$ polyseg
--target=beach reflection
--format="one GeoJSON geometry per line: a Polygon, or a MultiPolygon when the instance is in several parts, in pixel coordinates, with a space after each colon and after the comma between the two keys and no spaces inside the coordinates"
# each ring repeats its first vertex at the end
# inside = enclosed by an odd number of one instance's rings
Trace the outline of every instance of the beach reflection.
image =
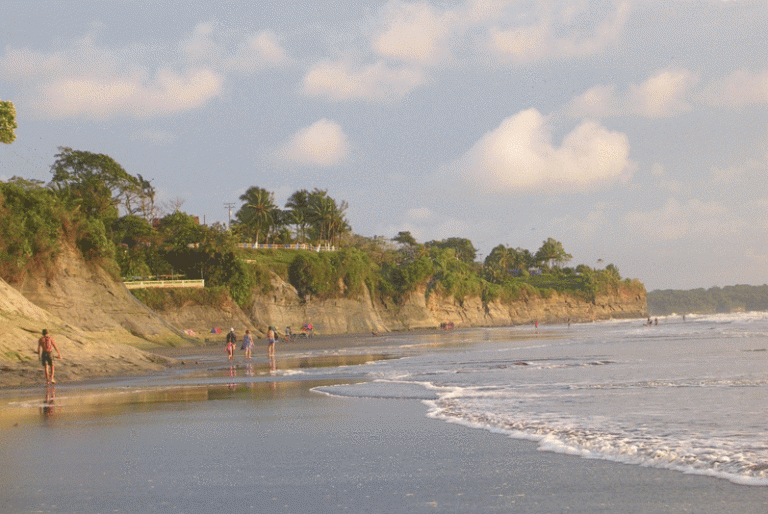
{"type": "Polygon", "coordinates": [[[92,416],[101,417],[120,416],[133,412],[147,412],[155,410],[197,408],[189,404],[217,400],[235,400],[262,402],[291,397],[308,397],[316,395],[309,390],[314,387],[348,381],[357,374],[354,367],[380,360],[395,358],[396,354],[368,352],[345,355],[334,354],[305,356],[289,356],[253,362],[216,362],[176,369],[172,373],[154,376],[130,378],[87,385],[61,384],[58,388],[48,387],[39,397],[33,390],[0,396],[0,426],[41,423],[46,427],[86,419],[92,416]],[[350,366],[350,376],[329,379],[310,371],[350,366]]]}
{"type": "MultiPolygon", "coordinates": [[[[54,389],[48,389],[43,397],[14,397],[0,399],[0,427],[14,427],[35,425],[39,424],[49,428],[83,422],[90,418],[100,418],[121,417],[132,413],[170,410],[174,411],[199,408],[194,404],[212,401],[231,400],[253,402],[258,404],[283,399],[316,396],[309,390],[317,386],[338,384],[340,380],[269,380],[161,387],[148,387],[132,390],[103,388],[95,390],[60,388],[58,398],[54,389]]],[[[237,373],[233,368],[233,379],[237,373]]]]}
{"type": "Polygon", "coordinates": [[[39,410],[45,424],[48,425],[53,425],[55,421],[56,408],[55,407],[55,386],[50,386],[46,388],[46,392],[44,400],[39,410]]]}

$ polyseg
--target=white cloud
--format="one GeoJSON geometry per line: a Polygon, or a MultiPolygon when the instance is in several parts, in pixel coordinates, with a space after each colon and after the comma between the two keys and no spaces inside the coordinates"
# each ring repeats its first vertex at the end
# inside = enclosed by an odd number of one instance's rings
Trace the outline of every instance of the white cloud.
{"type": "Polygon", "coordinates": [[[349,63],[325,61],[313,65],[308,71],[303,80],[303,93],[312,96],[323,96],[335,101],[352,100],[385,101],[393,101],[401,98],[417,87],[424,83],[423,73],[418,69],[408,67],[392,68],[382,61],[359,69],[354,69],[349,63]]]}
{"type": "Polygon", "coordinates": [[[488,44],[490,50],[499,56],[509,60],[522,63],[536,60],[551,50],[546,43],[549,36],[549,28],[545,25],[523,27],[502,30],[497,27],[490,28],[488,44]]]}
{"type": "Polygon", "coordinates": [[[223,60],[223,66],[225,69],[232,70],[247,74],[269,66],[277,66],[286,63],[288,59],[285,52],[279,43],[276,35],[271,31],[265,31],[248,37],[244,42],[240,43],[232,56],[223,60]]]}
{"type": "Polygon", "coordinates": [[[346,135],[338,124],[326,119],[321,119],[313,124],[298,131],[276,154],[279,159],[307,166],[313,165],[326,167],[341,163],[349,154],[349,143],[346,135]]]}
{"type": "Polygon", "coordinates": [[[228,71],[250,73],[264,67],[285,64],[287,58],[274,33],[267,30],[242,38],[233,33],[218,33],[211,23],[198,24],[187,39],[166,48],[136,45],[122,48],[98,47],[90,35],[76,40],[61,50],[46,52],[23,48],[6,47],[4,54],[0,55],[0,78],[24,85],[23,104],[31,107],[34,114],[41,118],[67,118],[107,119],[114,116],[145,117],[179,112],[199,107],[220,94],[228,71]],[[158,56],[166,56],[166,63],[157,64],[158,56]]]}
{"type": "Polygon", "coordinates": [[[276,34],[270,30],[266,30],[251,34],[244,38],[231,32],[218,32],[211,23],[203,23],[196,26],[191,36],[180,43],[180,52],[191,65],[204,65],[216,69],[236,71],[242,73],[251,73],[262,68],[284,64],[288,60],[276,34]]]}
{"type": "Polygon", "coordinates": [[[633,211],[627,214],[626,221],[631,233],[664,240],[675,240],[693,236],[697,237],[722,238],[729,235],[737,234],[746,225],[719,202],[704,202],[697,199],[693,199],[684,204],[679,203],[675,198],[669,198],[663,207],[657,210],[643,212],[633,211]]]}
{"type": "Polygon", "coordinates": [[[669,117],[691,110],[692,106],[689,100],[692,88],[697,81],[697,77],[686,69],[670,69],[657,72],[639,85],[631,85],[626,91],[618,92],[616,85],[600,85],[593,87],[572,101],[569,106],[570,113],[577,117],[590,116],[599,117],[637,115],[652,118],[669,117]]]}
{"type": "Polygon", "coordinates": [[[445,59],[448,53],[448,39],[451,33],[454,21],[451,13],[439,13],[433,6],[426,2],[408,3],[393,1],[386,6],[382,27],[373,35],[372,48],[381,56],[413,63],[434,64],[445,59]]]}
{"type": "Polygon", "coordinates": [[[121,64],[117,53],[94,45],[92,37],[84,37],[72,42],[69,48],[52,52],[41,52],[25,48],[18,48],[6,47],[5,53],[0,59],[0,73],[2,77],[9,81],[22,83],[27,85],[44,82],[49,82],[60,77],[73,77],[87,74],[104,77],[110,77],[130,67],[121,64]]]}
{"type": "Polygon", "coordinates": [[[26,48],[6,48],[6,51],[0,60],[0,75],[6,80],[14,82],[29,83],[41,77],[48,77],[67,69],[67,56],[62,52],[54,52],[47,54],[36,52],[26,48]]]}
{"type": "Polygon", "coordinates": [[[547,124],[547,119],[535,109],[528,109],[504,120],[498,128],[486,134],[460,159],[448,168],[448,172],[456,174],[467,181],[479,184],[488,192],[502,190],[512,191],[541,189],[580,190],[592,189],[602,184],[626,177],[633,165],[629,158],[629,142],[624,134],[610,131],[598,123],[590,120],[583,121],[564,137],[562,144],[558,147],[551,143],[551,128],[547,124]]]}
{"type": "Polygon", "coordinates": [[[593,6],[586,2],[576,4],[569,2],[554,4],[542,2],[537,4],[532,10],[520,13],[505,24],[503,19],[489,29],[485,44],[486,48],[499,59],[518,63],[527,63],[546,57],[565,57],[590,55],[600,52],[620,35],[629,15],[630,8],[627,2],[619,3],[607,16],[601,12],[591,12],[593,6]],[[583,31],[586,24],[591,30],[583,31]]]}
{"type": "Polygon", "coordinates": [[[689,111],[691,107],[685,98],[688,92],[697,79],[687,70],[664,70],[651,77],[638,86],[633,86],[630,91],[630,102],[629,109],[647,117],[665,117],[689,111]]]}
{"type": "Polygon", "coordinates": [[[723,107],[742,107],[757,104],[768,105],[768,70],[758,72],[742,69],[734,72],[722,79],[714,81],[705,88],[702,95],[706,104],[723,107]]]}
{"type": "Polygon", "coordinates": [[[30,104],[38,116],[56,118],[79,117],[91,119],[104,119],[119,115],[138,117],[146,117],[171,113],[191,109],[199,106],[220,93],[223,81],[223,77],[210,70],[201,69],[188,71],[183,75],[167,70],[160,70],[152,80],[148,80],[140,74],[110,78],[95,76],[80,76],[57,79],[42,86],[30,104]]]}

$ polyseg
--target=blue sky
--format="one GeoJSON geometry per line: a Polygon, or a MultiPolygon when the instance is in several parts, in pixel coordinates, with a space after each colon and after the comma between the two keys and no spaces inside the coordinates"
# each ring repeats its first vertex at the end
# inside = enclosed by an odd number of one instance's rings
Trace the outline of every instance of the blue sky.
{"type": "Polygon", "coordinates": [[[210,223],[228,219],[225,203],[234,202],[252,185],[272,190],[280,206],[295,190],[320,188],[349,203],[348,218],[355,233],[391,237],[406,229],[420,242],[451,237],[468,237],[485,257],[496,244],[537,250],[548,236],[562,242],[576,264],[615,264],[624,277],[639,278],[649,290],[767,283],[768,254],[768,1],[569,1],[557,2],[492,0],[391,2],[3,1],[0,22],[0,99],[13,101],[17,109],[17,141],[0,147],[0,180],[16,175],[47,181],[58,146],[110,155],[131,174],[151,179],[162,203],[184,202],[181,209],[210,223]]]}

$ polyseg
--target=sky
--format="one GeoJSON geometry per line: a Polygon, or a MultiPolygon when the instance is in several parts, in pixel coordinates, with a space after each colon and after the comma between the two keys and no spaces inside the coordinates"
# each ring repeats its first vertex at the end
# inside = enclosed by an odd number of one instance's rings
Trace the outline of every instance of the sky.
{"type": "Polygon", "coordinates": [[[354,234],[390,237],[407,230],[420,242],[457,237],[471,239],[481,261],[497,244],[536,251],[549,236],[561,242],[575,265],[617,266],[623,278],[637,278],[650,290],[767,283],[768,266],[768,1],[731,0],[587,1],[494,0],[297,2],[293,1],[0,1],[0,99],[13,101],[17,110],[17,141],[0,147],[0,181],[16,176],[48,181],[59,146],[109,155],[130,174],[150,179],[161,205],[176,206],[208,223],[229,221],[229,207],[252,185],[272,191],[280,207],[295,190],[319,188],[349,205],[346,213],[354,234]]]}

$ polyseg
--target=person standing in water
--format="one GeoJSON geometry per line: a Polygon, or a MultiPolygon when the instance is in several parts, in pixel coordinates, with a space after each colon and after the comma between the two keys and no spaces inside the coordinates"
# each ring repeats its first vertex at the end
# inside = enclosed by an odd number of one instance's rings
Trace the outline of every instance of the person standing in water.
{"type": "Polygon", "coordinates": [[[56,350],[58,359],[62,358],[61,354],[52,337],[48,333],[47,329],[42,329],[42,336],[38,342],[38,355],[41,361],[44,371],[46,382],[48,385],[56,383],[54,377],[54,363],[52,357],[52,350],[56,350]]]}
{"type": "Polygon", "coordinates": [[[243,342],[242,346],[245,351],[245,359],[251,359],[251,354],[253,343],[253,339],[250,333],[250,330],[246,330],[244,335],[243,342]]]}
{"type": "Polygon", "coordinates": [[[235,347],[234,341],[229,340],[229,337],[226,346],[226,350],[228,357],[228,358],[231,362],[233,359],[235,347]]]}
{"type": "Polygon", "coordinates": [[[268,348],[268,359],[275,359],[275,338],[276,336],[274,328],[271,326],[269,326],[267,334],[268,348]]]}

